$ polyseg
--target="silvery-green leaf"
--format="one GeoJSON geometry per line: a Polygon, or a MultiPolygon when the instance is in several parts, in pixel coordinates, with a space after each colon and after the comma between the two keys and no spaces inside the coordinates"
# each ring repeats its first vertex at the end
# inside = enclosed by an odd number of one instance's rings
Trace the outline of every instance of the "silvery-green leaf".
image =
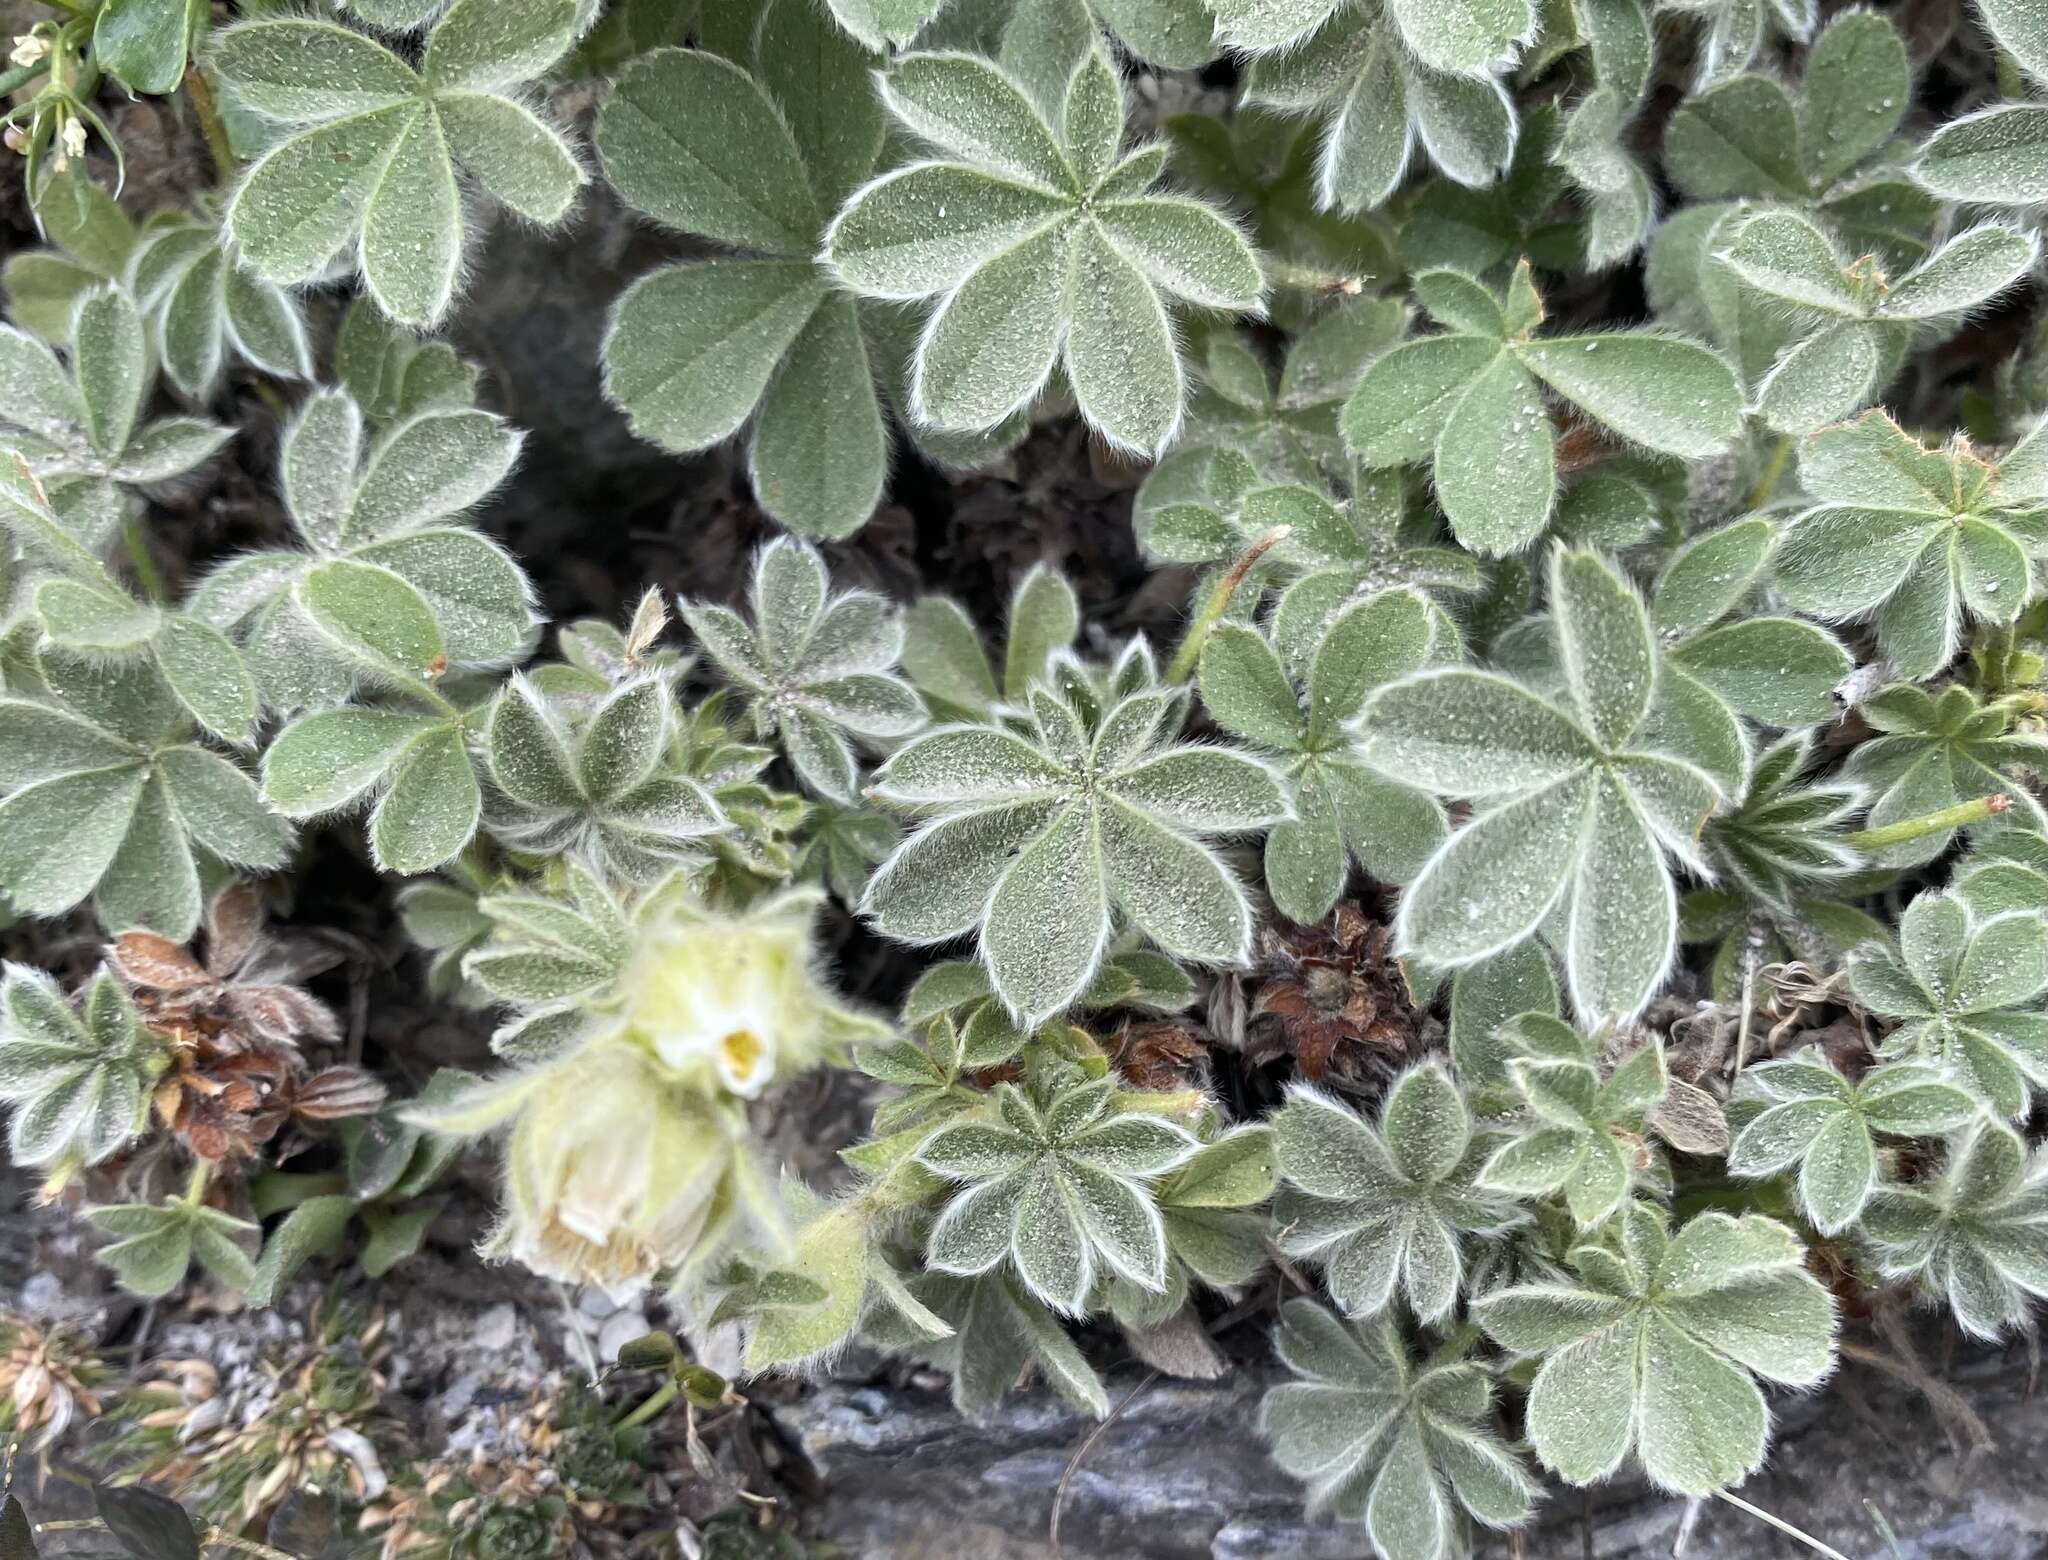
{"type": "Polygon", "coordinates": [[[1489,74],[1507,60],[1535,25],[1535,14],[1525,0],[1458,0],[1452,4],[1431,7],[1416,0],[1398,0],[1388,9],[1407,46],[1426,67],[1477,77],[1489,74]]]}
{"type": "Polygon", "coordinates": [[[1918,320],[1957,313],[1977,307],[2012,286],[2032,268],[2038,255],[2038,241],[2033,234],[1991,224],[1969,230],[1941,247],[1911,271],[1894,282],[1877,309],[1885,318],[1918,320]]]}
{"type": "Polygon", "coordinates": [[[360,32],[310,18],[254,19],[225,29],[212,42],[209,61],[241,104],[259,114],[285,123],[316,123],[347,118],[410,101],[418,88],[413,72],[390,50],[360,32]]]}
{"type": "Polygon", "coordinates": [[[116,457],[130,444],[149,384],[149,349],[144,324],[132,300],[117,288],[107,287],[83,294],[75,307],[72,322],[72,363],[84,412],[84,427],[95,448],[104,456],[116,457]]]}
{"type": "Polygon", "coordinates": [[[227,862],[254,870],[273,870],[285,864],[291,841],[291,829],[273,812],[265,807],[254,782],[240,769],[219,756],[194,745],[183,745],[160,754],[156,766],[185,830],[198,845],[227,862]]]}
{"type": "Polygon", "coordinates": [[[1446,419],[1437,438],[1433,468],[1438,498],[1460,543],[1483,555],[1503,555],[1519,551],[1543,532],[1556,496],[1553,431],[1537,382],[1512,356],[1502,353],[1473,379],[1446,419]]]}
{"type": "Polygon", "coordinates": [[[1346,444],[1361,461],[1370,466],[1391,466],[1430,458],[1459,400],[1501,353],[1499,343],[1480,337],[1449,335],[1412,340],[1379,357],[1367,369],[1342,410],[1341,424],[1346,444]]]}
{"type": "Polygon", "coordinates": [[[1757,407],[1771,427],[1786,433],[1807,433],[1854,412],[1871,398],[1882,361],[1882,345],[1876,330],[1858,321],[1846,321],[1807,338],[1782,355],[1758,387],[1757,407]]]}
{"type": "Polygon", "coordinates": [[[1181,197],[1159,195],[1102,203],[1095,208],[1098,224],[1110,243],[1160,287],[1199,307],[1240,311],[1257,310],[1264,284],[1254,252],[1238,229],[1208,205],[1181,197]]]}
{"type": "Polygon", "coordinates": [[[825,261],[849,288],[880,298],[916,299],[957,286],[981,267],[1004,256],[1065,217],[1071,208],[1069,201],[1012,177],[960,164],[928,162],[898,168],[862,188],[834,221],[825,238],[825,261]]]}
{"type": "Polygon", "coordinates": [[[436,112],[450,154],[493,195],[528,220],[550,226],[567,216],[587,175],[563,133],[523,104],[488,92],[450,92],[437,93],[436,112]]]}
{"type": "Polygon", "coordinates": [[[621,300],[604,348],[605,386],[640,435],[677,453],[709,447],[736,432],[755,409],[777,366],[817,310],[824,289],[816,267],[803,260],[719,259],[682,263],[654,272],[634,284],[621,300]]]}
{"type": "Polygon", "coordinates": [[[1657,840],[1621,786],[1611,779],[1600,782],[1592,819],[1573,888],[1566,966],[1576,1011],[1589,1016],[1622,1018],[1634,1014],[1655,994],[1676,949],[1677,914],[1675,897],[1657,840]]]}
{"type": "Polygon", "coordinates": [[[1002,871],[988,898],[981,948],[996,991],[1012,1012],[1033,1023],[1060,1010],[1085,987],[1101,956],[1107,921],[1103,847],[1095,837],[1089,808],[1068,807],[1002,871]]]}
{"type": "Polygon", "coordinates": [[[1719,259],[1748,285],[1774,299],[1848,319],[1864,318],[1869,308],[1852,290],[1845,261],[1828,235],[1799,211],[1774,207],[1743,220],[1719,259]]]}
{"type": "Polygon", "coordinates": [[[294,588],[294,600],[339,650],[372,672],[403,681],[433,681],[447,665],[444,641],[429,605],[411,585],[390,570],[345,560],[334,560],[309,569],[294,588]]]}
{"type": "MultiPolygon", "coordinates": [[[[1151,817],[1112,800],[1102,811],[1102,850],[1111,892],[1124,913],[1169,955],[1192,962],[1225,965],[1241,963],[1247,955],[1251,936],[1251,911],[1242,888],[1228,867],[1203,846],[1165,827],[1151,817]]],[[[1078,914],[1085,914],[1090,902],[1077,896],[1078,914]]],[[[992,922],[999,907],[991,903],[992,922]]]]}
{"type": "Polygon", "coordinates": [[[247,741],[257,713],[256,686],[240,654],[225,636],[199,619],[180,612],[165,619],[154,648],[158,668],[183,705],[206,730],[225,741],[238,744],[247,741]]]}
{"type": "Polygon", "coordinates": [[[1716,453],[1737,432],[1745,400],[1732,370],[1720,356],[1695,342],[1636,332],[1616,332],[1584,337],[1553,337],[1525,343],[1515,349],[1524,363],[1556,391],[1623,437],[1660,452],[1698,459],[1716,453]]]}
{"type": "Polygon", "coordinates": [[[128,822],[127,833],[94,890],[94,906],[103,924],[114,933],[141,926],[179,942],[189,937],[200,921],[201,892],[190,844],[160,773],[146,781],[128,822]]]}
{"type": "Polygon", "coordinates": [[[900,58],[880,82],[886,104],[915,134],[947,154],[1052,189],[1074,188],[1075,176],[1050,129],[1021,87],[990,60],[959,53],[913,53],[900,58]]]}
{"type": "Polygon", "coordinates": [[[578,26],[577,0],[454,0],[429,35],[423,63],[425,77],[437,88],[505,89],[540,76],[570,48],[578,26]]]}
{"type": "Polygon", "coordinates": [[[469,530],[438,527],[360,549],[355,556],[359,562],[384,568],[409,584],[427,606],[441,633],[449,662],[463,666],[499,666],[521,659],[532,644],[535,616],[528,581],[512,558],[496,544],[469,530]]]}
{"type": "Polygon", "coordinates": [[[24,786],[0,802],[0,876],[6,881],[9,904],[35,915],[56,915],[74,906],[93,891],[121,847],[139,803],[147,772],[140,762],[62,774],[24,786]]]}
{"type": "Polygon", "coordinates": [[[1793,104],[1783,85],[1762,74],[1745,74],[1718,85],[1680,105],[1667,130],[1663,152],[1667,172],[1685,193],[1700,201],[1730,196],[1778,196],[1804,198],[1808,189],[1797,161],[1800,142],[1793,104]]]}
{"type": "Polygon", "coordinates": [[[263,371],[284,378],[310,379],[314,373],[311,349],[303,317],[295,299],[285,291],[231,266],[224,277],[224,324],[237,351],[263,371]]]}
{"type": "Polygon", "coordinates": [[[273,740],[263,759],[263,793],[266,801],[288,818],[307,819],[348,805],[380,783],[398,757],[414,741],[440,724],[433,717],[369,708],[344,708],[307,715],[290,724],[273,740]]]}
{"type": "Polygon", "coordinates": [[[1624,580],[1595,553],[1555,551],[1550,566],[1551,602],[1563,667],[1573,704],[1595,740],[1609,751],[1622,746],[1648,714],[1655,687],[1655,649],[1644,604],[1624,580]]]}
{"type": "Polygon", "coordinates": [[[1172,325],[1152,280],[1106,239],[1104,223],[1082,223],[1074,232],[1067,308],[1070,314],[1063,358],[1069,381],[1090,424],[1113,443],[1153,454],[1163,449],[1179,428],[1185,387],[1172,325]]]}
{"type": "Polygon", "coordinates": [[[2048,105],[2017,103],[1996,106],[1943,124],[1924,144],[1912,175],[1921,185],[1944,198],[2000,205],[2031,205],[2048,197],[2048,105]]]}
{"type": "Polygon", "coordinates": [[[1405,89],[1414,131],[1441,172],[1456,183],[1475,189],[1492,184],[1513,159],[1519,128],[1512,100],[1499,80],[1436,71],[1410,66],[1406,74],[1405,89]]]}
{"type": "Polygon", "coordinates": [[[1840,12],[1812,43],[1803,68],[1799,106],[1800,150],[1807,174],[1818,186],[1833,182],[1884,146],[1898,127],[1911,101],[1912,83],[1905,43],[1889,19],[1875,12],[1840,12]]]}
{"type": "Polygon", "coordinates": [[[422,527],[458,514],[478,503],[502,482],[519,454],[523,437],[495,416],[479,411],[425,412],[392,426],[373,445],[342,531],[341,541],[358,545],[422,527]]]}
{"type": "Polygon", "coordinates": [[[1424,672],[1376,692],[1367,704],[1359,725],[1362,756],[1382,773],[1447,795],[1471,797],[1518,792],[1546,785],[1575,774],[1593,759],[1595,750],[1583,731],[1541,699],[1508,679],[1464,668],[1424,672]]]}
{"type": "Polygon", "coordinates": [[[2048,81],[2048,17],[2037,0],[1979,0],[1976,8],[1993,37],[2036,79],[2048,81]]]}
{"type": "Polygon", "coordinates": [[[123,593],[72,579],[57,578],[44,581],[35,591],[36,611],[51,642],[83,654],[128,654],[147,647],[155,637],[161,624],[161,611],[123,593]]]}
{"type": "Polygon", "coordinates": [[[389,782],[371,817],[369,835],[374,856],[383,869],[407,875],[433,870],[457,854],[474,834],[481,806],[481,793],[460,731],[450,725],[426,732],[402,752],[391,767],[389,782]]]}
{"type": "MultiPolygon", "coordinates": [[[[912,369],[912,412],[946,429],[991,428],[1035,398],[1050,373],[1061,344],[1063,316],[1074,288],[1076,229],[1056,224],[981,266],[943,298],[930,320],[912,369]]],[[[1125,265],[1121,278],[1125,285],[1106,300],[1094,294],[1095,307],[1112,309],[1132,299],[1131,281],[1146,296],[1136,301],[1154,317],[1138,316],[1139,326],[1165,327],[1151,290],[1125,265]]],[[[1098,388],[1109,394],[1124,384],[1113,366],[1105,363],[1106,377],[1098,388]]],[[[1179,369],[1174,361],[1174,408],[1177,416],[1179,369]]],[[[1138,415],[1144,406],[1135,402],[1120,408],[1138,415]]]]}
{"type": "Polygon", "coordinates": [[[786,257],[809,257],[815,247],[822,219],[791,133],[761,86],[737,66],[706,51],[664,47],[641,56],[619,77],[601,113],[595,138],[610,182],[629,203],[662,223],[739,247],[786,257]]]}
{"type": "Polygon", "coordinates": [[[832,537],[850,534],[866,521],[881,498],[888,457],[887,437],[867,350],[851,300],[827,299],[814,313],[790,347],[764,397],[750,456],[750,472],[762,506],[791,527],[809,534],[832,537]]]}
{"type": "Polygon", "coordinates": [[[457,175],[436,110],[417,112],[400,130],[380,176],[371,187],[363,209],[360,258],[364,281],[380,307],[397,322],[424,327],[438,323],[452,300],[460,267],[463,230],[457,175]]]}
{"type": "Polygon", "coordinates": [[[1397,926],[1402,947],[1440,965],[1463,965],[1499,952],[1529,936],[1562,898],[1584,855],[1595,788],[1582,777],[1568,776],[1477,816],[1440,848],[1405,894],[1397,926]]]}
{"type": "Polygon", "coordinates": [[[370,194],[399,140],[415,122],[419,111],[403,102],[362,112],[282,140],[255,162],[229,201],[225,225],[243,263],[265,280],[285,286],[311,280],[355,236],[370,194]]]}

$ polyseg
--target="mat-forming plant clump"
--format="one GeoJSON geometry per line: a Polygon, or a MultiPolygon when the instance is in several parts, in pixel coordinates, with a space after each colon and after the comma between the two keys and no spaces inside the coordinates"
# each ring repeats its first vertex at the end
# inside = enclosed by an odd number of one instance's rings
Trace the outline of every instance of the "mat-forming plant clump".
{"type": "MultiPolygon", "coordinates": [[[[1287,1373],[1261,1414],[1275,1459],[1388,1560],[1437,1560],[1532,1515],[1544,1475],[1583,1485],[1629,1470],[1690,1497],[1739,1486],[1765,1459],[1775,1399],[1827,1376],[1844,1316],[1929,1301],[1980,1339],[2023,1329],[2048,1286],[2048,1181],[2029,1129],[2048,1078],[2048,331],[2038,307],[2048,34],[2039,6],[1980,0],[1945,41],[1855,8],[1490,0],[988,0],[356,0],[332,6],[65,0],[13,42],[6,124],[46,246],[8,259],[0,340],[0,910],[25,935],[0,987],[0,1083],[13,1159],[81,1210],[119,1282],[144,1297],[217,1284],[264,1305],[307,1263],[344,1256],[374,1278],[408,1258],[443,1205],[435,1183],[471,1139],[497,1145],[505,1205],[480,1254],[743,1326],[749,1372],[812,1369],[856,1340],[948,1371],[959,1410],[984,1415],[1028,1375],[1094,1415],[1110,1410],[1094,1344],[1118,1331],[1144,1359],[1221,1310],[1265,1328],[1287,1373]],[[491,286],[494,223],[575,224],[607,200],[689,238],[683,257],[619,284],[594,374],[636,435],[680,456],[734,442],[770,530],[737,602],[648,590],[625,622],[548,622],[528,566],[487,525],[523,448],[492,387],[434,331],[491,286]],[[907,603],[833,578],[898,478],[929,491],[1069,419],[1132,485],[1136,548],[1189,603],[1169,635],[1112,632],[1033,534],[999,622],[940,592],[907,603]],[[387,877],[422,997],[495,1013],[496,1076],[420,1067],[318,994],[338,954],[290,909],[309,862],[353,850],[387,877]],[[827,1189],[781,1173],[761,1129],[789,1080],[828,1067],[873,1079],[873,1130],[827,1189]],[[108,106],[119,93],[176,96],[217,164],[180,203],[140,207],[108,106]],[[235,458],[274,475],[268,541],[236,552],[161,530],[165,500],[235,458]],[[895,1009],[838,991],[828,955],[858,924],[906,970],[895,1009]]],[[[15,1429],[48,1437],[98,1408],[98,1371],[26,1320],[9,1323],[15,1429]]],[[[357,1482],[365,1522],[410,1531],[428,1510],[357,1482]]]]}

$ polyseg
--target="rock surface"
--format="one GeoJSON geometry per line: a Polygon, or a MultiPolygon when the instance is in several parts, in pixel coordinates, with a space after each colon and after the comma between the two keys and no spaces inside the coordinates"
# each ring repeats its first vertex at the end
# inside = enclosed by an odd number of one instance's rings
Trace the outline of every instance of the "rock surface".
{"type": "MultiPolygon", "coordinates": [[[[1257,1404],[1273,1373],[1246,1368],[1218,1383],[1153,1382],[1100,1435],[1069,1481],[1056,1552],[1047,1536],[1055,1490],[1091,1425],[1044,1392],[1020,1393],[990,1425],[962,1421],[941,1392],[833,1381],[776,1411],[780,1425],[823,1477],[823,1534],[851,1556],[917,1560],[1207,1560],[1358,1560],[1368,1552],[1359,1529],[1306,1520],[1296,1486],[1270,1462],[1256,1436],[1257,1404]]],[[[2048,1553],[2048,1400],[2032,1396],[2023,1351],[1970,1357],[1947,1376],[1985,1423],[1996,1446],[1972,1457],[1958,1456],[1923,1395],[1865,1366],[1849,1365],[1820,1395],[1777,1402],[1780,1432],[1770,1465],[1741,1489],[1742,1497],[1859,1560],[1891,1555],[1873,1507],[1896,1535],[1899,1560],[2039,1560],[2048,1553]]],[[[1623,1482],[1591,1494],[1557,1489],[1516,1545],[1489,1535],[1479,1554],[1521,1560],[1660,1560],[1673,1554],[1689,1503],[1623,1482]]],[[[1698,1509],[1681,1551],[1684,1560],[1776,1560],[1814,1553],[1734,1507],[1712,1500],[1698,1509]]],[[[1112,1379],[1110,1400],[1120,1403],[1142,1377],[1112,1379]]]]}

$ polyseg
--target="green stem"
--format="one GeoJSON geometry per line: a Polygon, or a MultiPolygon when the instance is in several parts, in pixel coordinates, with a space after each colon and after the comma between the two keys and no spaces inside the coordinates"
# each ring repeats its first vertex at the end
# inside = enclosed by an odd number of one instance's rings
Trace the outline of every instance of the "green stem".
{"type": "Polygon", "coordinates": [[[1745,511],[1753,511],[1762,507],[1773,494],[1789,463],[1794,447],[1792,435],[1784,434],[1778,437],[1763,472],[1745,500],[1745,511]]]}
{"type": "Polygon", "coordinates": [[[675,1400],[681,1389],[678,1381],[672,1378],[652,1394],[637,1407],[614,1423],[614,1432],[634,1428],[655,1418],[675,1400]]]}
{"type": "Polygon", "coordinates": [[[124,547],[128,560],[147,599],[158,606],[167,603],[170,598],[168,587],[150,552],[139,517],[131,516],[124,523],[123,532],[124,547]]]}
{"type": "Polygon", "coordinates": [[[191,1173],[184,1199],[189,1204],[196,1206],[201,1202],[210,1180],[212,1169],[210,1162],[202,1159],[196,1162],[191,1173]]]}
{"type": "Polygon", "coordinates": [[[1292,526],[1278,526],[1259,537],[1215,584],[1197,612],[1182,643],[1166,671],[1165,680],[1169,685],[1187,682],[1193,673],[1204,645],[1225,614],[1234,595],[1252,569],[1265,554],[1292,533],[1292,526]]]}
{"type": "Polygon", "coordinates": [[[2025,100],[2029,95],[2024,77],[2017,61],[2009,51],[2001,47],[1996,49],[1996,77],[2001,97],[2010,100],[2025,100]]]}
{"type": "Polygon", "coordinates": [[[0,95],[11,94],[48,69],[47,60],[28,65],[12,67],[0,72],[0,95]]]}
{"type": "Polygon", "coordinates": [[[223,181],[232,181],[239,173],[240,161],[235,154],[224,122],[220,114],[212,89],[196,63],[188,67],[183,83],[185,94],[195,113],[218,173],[223,181]]]}
{"type": "Polygon", "coordinates": [[[1864,852],[1874,852],[1923,839],[1929,836],[1985,822],[2008,811],[2012,798],[2003,794],[1994,794],[1881,827],[1854,832],[1844,836],[1844,843],[1864,852]]]}
{"type": "Polygon", "coordinates": [[[1264,271],[1267,279],[1273,286],[1334,295],[1347,298],[1361,296],[1371,273],[1343,273],[1269,258],[1264,261],[1264,271]]]}

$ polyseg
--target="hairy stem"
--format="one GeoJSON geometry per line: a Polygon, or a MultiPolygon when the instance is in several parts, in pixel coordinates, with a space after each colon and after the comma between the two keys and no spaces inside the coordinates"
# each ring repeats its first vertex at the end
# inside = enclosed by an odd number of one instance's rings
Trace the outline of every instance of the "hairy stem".
{"type": "Polygon", "coordinates": [[[235,154],[212,89],[195,62],[188,67],[183,84],[185,94],[193,109],[220,177],[224,181],[233,181],[239,172],[240,162],[235,154]]]}
{"type": "Polygon", "coordinates": [[[1262,557],[1292,533],[1292,526],[1278,526],[1258,538],[1217,582],[1199,608],[1182,643],[1168,667],[1165,678],[1168,685],[1187,682],[1193,673],[1202,649],[1227,610],[1237,590],[1262,557]]]}
{"type": "Polygon", "coordinates": [[[145,532],[139,517],[131,515],[123,524],[123,546],[129,563],[146,598],[154,604],[164,605],[170,598],[168,587],[149,549],[145,532]]]}
{"type": "Polygon", "coordinates": [[[1997,793],[1882,827],[1857,831],[1844,836],[1844,842],[1858,850],[1872,852],[1915,841],[1936,834],[1985,822],[2008,811],[2011,806],[2011,797],[1997,793]]]}
{"type": "Polygon", "coordinates": [[[1794,447],[1792,435],[1784,434],[1778,437],[1763,471],[1745,499],[1744,511],[1751,511],[1761,508],[1774,493],[1788,466],[1794,447]]]}

